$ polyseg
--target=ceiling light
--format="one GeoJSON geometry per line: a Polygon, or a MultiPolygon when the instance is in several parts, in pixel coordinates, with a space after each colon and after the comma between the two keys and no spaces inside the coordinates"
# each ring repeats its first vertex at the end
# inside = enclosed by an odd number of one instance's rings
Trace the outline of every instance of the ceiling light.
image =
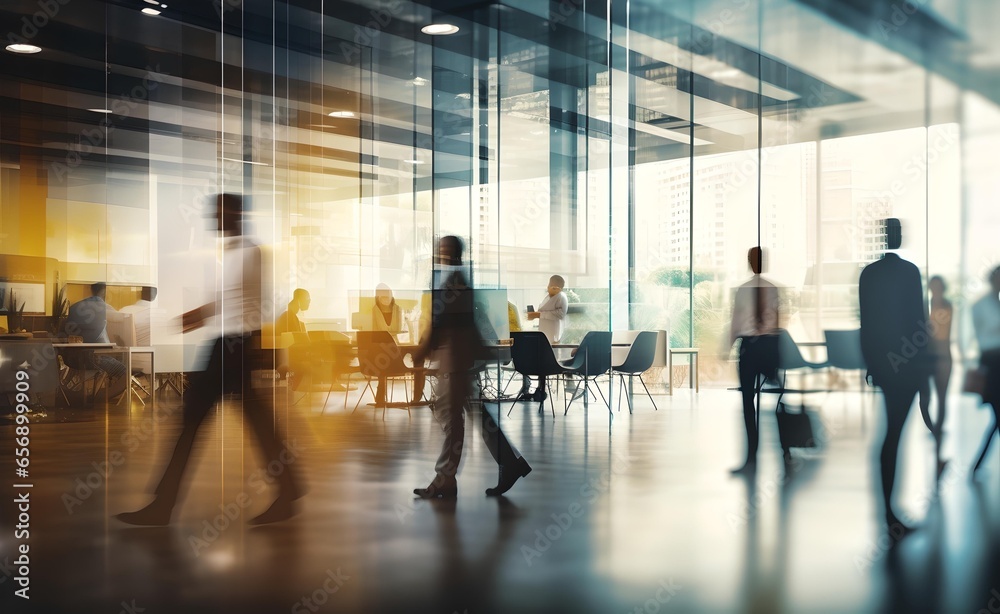
{"type": "Polygon", "coordinates": [[[90,108],[86,110],[93,112],[105,114],[111,114],[113,110],[102,108],[90,108]]]}
{"type": "Polygon", "coordinates": [[[430,35],[450,35],[458,32],[460,27],[450,24],[442,23],[440,24],[430,24],[421,28],[421,32],[430,35]]]}
{"type": "Polygon", "coordinates": [[[37,46],[25,43],[14,43],[6,46],[6,50],[14,53],[25,54],[32,54],[41,52],[41,48],[37,46]]]}
{"type": "Polygon", "coordinates": [[[402,161],[413,165],[420,165],[424,164],[424,162],[420,160],[414,159],[407,159],[402,161]]]}
{"type": "Polygon", "coordinates": [[[243,160],[225,157],[223,157],[222,160],[252,165],[264,166],[268,166],[267,163],[249,160],[243,160]]]}
{"type": "Polygon", "coordinates": [[[427,84],[428,80],[424,78],[420,77],[415,77],[411,82],[413,85],[418,86],[423,86],[427,84]]]}
{"type": "Polygon", "coordinates": [[[142,13],[155,16],[156,15],[160,15],[160,11],[152,8],[147,7],[147,8],[140,9],[142,13]]]}
{"type": "Polygon", "coordinates": [[[351,118],[355,117],[355,113],[351,111],[342,110],[340,111],[334,111],[329,113],[328,116],[338,118],[351,118]]]}
{"type": "Polygon", "coordinates": [[[143,0],[147,3],[154,5],[159,6],[159,4],[158,0],[143,0]]]}

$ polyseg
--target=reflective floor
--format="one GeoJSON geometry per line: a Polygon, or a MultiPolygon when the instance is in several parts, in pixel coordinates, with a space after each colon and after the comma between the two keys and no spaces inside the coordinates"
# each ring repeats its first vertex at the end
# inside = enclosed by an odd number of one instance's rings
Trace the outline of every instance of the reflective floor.
{"type": "MultiPolygon", "coordinates": [[[[881,535],[873,471],[880,407],[854,393],[835,393],[809,400],[820,407],[822,449],[797,451],[793,472],[784,475],[772,412],[762,418],[761,465],[755,480],[729,477],[728,469],[739,464],[744,445],[737,393],[706,389],[656,397],[657,412],[646,397],[637,397],[635,414],[616,413],[609,433],[608,411],[599,403],[538,415],[535,405],[519,404],[501,424],[534,468],[504,499],[486,499],[484,489],[496,483],[496,468],[476,429],[469,428],[457,502],[413,501],[411,489],[428,483],[441,436],[427,408],[375,414],[369,409],[350,415],[335,396],[325,414],[307,398],[278,412],[294,452],[291,462],[306,478],[309,489],[294,520],[255,528],[245,522],[266,508],[274,494],[249,431],[245,437],[237,400],[228,402],[202,429],[189,475],[188,496],[167,528],[134,528],[119,523],[112,515],[144,506],[179,429],[178,397],[166,396],[154,411],[142,408],[70,412],[75,422],[44,422],[32,429],[31,605],[35,611],[112,612],[469,612],[984,612],[1000,603],[1000,467],[996,443],[976,483],[967,474],[989,417],[967,398],[953,398],[944,456],[952,460],[936,491],[932,442],[915,409],[907,424],[897,496],[900,508],[923,528],[896,545],[881,535]],[[106,478],[101,463],[118,463],[106,478]]],[[[7,577],[3,584],[3,612],[23,610],[7,577]]],[[[4,527],[0,542],[5,557],[13,558],[10,526],[4,527]]],[[[11,466],[9,445],[2,446],[4,466],[11,466]]],[[[5,423],[0,434],[8,442],[14,430],[5,423]]],[[[4,504],[4,525],[10,525],[10,504],[4,504]]]]}

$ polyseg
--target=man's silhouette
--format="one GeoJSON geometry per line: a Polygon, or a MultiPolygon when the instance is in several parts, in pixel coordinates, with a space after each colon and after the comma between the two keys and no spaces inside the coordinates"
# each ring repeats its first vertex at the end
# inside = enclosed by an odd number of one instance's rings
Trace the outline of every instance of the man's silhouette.
{"type": "MultiPolygon", "coordinates": [[[[463,244],[457,236],[445,236],[438,241],[435,263],[440,273],[440,284],[433,291],[431,332],[413,355],[414,364],[421,364],[428,355],[438,362],[438,375],[434,389],[436,399],[433,408],[433,414],[445,435],[440,454],[435,466],[436,476],[428,487],[414,489],[414,494],[422,498],[452,498],[457,496],[457,472],[464,448],[465,426],[465,412],[468,407],[471,372],[477,359],[485,356],[482,334],[476,323],[474,294],[462,270],[463,244]]],[[[516,481],[530,472],[532,468],[509,442],[485,407],[482,407],[482,435],[499,467],[500,474],[497,486],[486,490],[488,496],[503,495],[516,481]]]]}
{"type": "Polygon", "coordinates": [[[759,437],[758,420],[755,403],[762,377],[775,379],[778,366],[779,297],[777,287],[760,275],[763,268],[763,250],[758,246],[748,250],[748,263],[754,276],[738,288],[734,304],[730,340],[730,346],[740,339],[738,371],[743,403],[743,415],[747,438],[747,458],[742,466],[731,471],[736,474],[751,473],[755,470],[759,437]]]}
{"type": "MultiPolygon", "coordinates": [[[[906,533],[912,530],[899,520],[893,511],[891,503],[901,433],[915,396],[921,387],[927,384],[933,361],[930,352],[930,335],[920,273],[916,266],[893,253],[886,252],[882,259],[869,264],[861,273],[859,285],[861,349],[873,383],[883,389],[887,419],[885,436],[880,455],[881,479],[885,515],[889,529],[893,534],[906,533]]],[[[884,221],[887,250],[898,250],[901,244],[901,226],[898,219],[891,218],[884,221]]]]}
{"type": "Polygon", "coordinates": [[[241,393],[243,411],[261,445],[269,470],[272,465],[281,469],[277,476],[279,495],[268,510],[251,520],[251,524],[262,524],[285,519],[293,514],[293,503],[301,494],[294,478],[295,469],[290,463],[294,461],[279,442],[280,438],[273,424],[273,409],[266,401],[266,393],[252,390],[251,371],[264,363],[260,345],[262,270],[260,248],[252,239],[242,235],[243,200],[239,195],[221,194],[216,199],[216,215],[223,242],[222,291],[217,301],[184,314],[182,323],[185,332],[199,328],[211,317],[221,314],[222,335],[215,340],[205,371],[196,374],[184,395],[183,428],[169,463],[157,488],[155,501],[139,511],[117,515],[120,520],[129,524],[153,526],[167,525],[177,500],[183,476],[198,430],[209,411],[226,393],[241,393]]]}

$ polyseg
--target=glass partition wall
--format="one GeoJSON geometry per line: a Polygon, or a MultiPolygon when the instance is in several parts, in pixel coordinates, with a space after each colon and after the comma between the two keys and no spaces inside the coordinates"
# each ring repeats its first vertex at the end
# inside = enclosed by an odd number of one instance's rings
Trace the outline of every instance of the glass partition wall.
{"type": "MultiPolygon", "coordinates": [[[[433,237],[454,233],[466,239],[477,287],[505,289],[525,325],[525,309],[542,301],[550,274],[563,275],[570,304],[563,341],[576,344],[588,330],[663,329],[672,346],[700,348],[702,385],[728,386],[736,380],[727,336],[733,290],[748,277],[746,250],[759,243],[767,252],[767,274],[783,286],[785,325],[799,341],[820,341],[825,329],[857,328],[857,279],[862,267],[881,255],[880,219],[903,218],[906,255],[928,275],[942,274],[961,307],[984,292],[983,276],[996,262],[996,179],[987,162],[998,127],[997,93],[982,89],[970,51],[935,56],[905,27],[886,39],[855,15],[827,14],[813,3],[772,0],[509,1],[493,3],[343,2],[258,0],[167,8],[155,19],[122,2],[77,1],[64,5],[32,38],[42,53],[3,56],[4,103],[0,113],[3,258],[45,258],[55,263],[28,281],[45,287],[33,314],[52,316],[55,292],[66,283],[160,287],[157,309],[164,321],[200,304],[211,291],[218,260],[208,197],[223,190],[248,195],[250,230],[266,248],[271,282],[265,320],[283,311],[295,287],[310,290],[313,304],[301,319],[316,329],[351,330],[379,282],[390,286],[414,322],[430,280],[433,237]],[[419,29],[437,21],[460,26],[453,36],[430,36],[419,29]]],[[[932,2],[942,23],[972,33],[978,26],[975,11],[952,12],[932,2]]],[[[182,344],[178,331],[165,326],[152,334],[155,344],[182,344]]],[[[17,0],[0,9],[7,16],[35,13],[35,3],[17,0]]],[[[967,321],[956,341],[965,347],[967,321]]]]}

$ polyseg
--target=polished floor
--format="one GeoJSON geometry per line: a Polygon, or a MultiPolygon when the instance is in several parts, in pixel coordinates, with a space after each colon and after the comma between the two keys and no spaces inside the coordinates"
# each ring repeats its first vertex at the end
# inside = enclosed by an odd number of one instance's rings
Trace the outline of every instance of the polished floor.
{"type": "MultiPolygon", "coordinates": [[[[932,443],[914,408],[906,427],[898,505],[923,528],[896,544],[878,526],[873,463],[881,409],[856,393],[835,393],[809,400],[820,409],[822,449],[797,451],[793,472],[784,475],[772,413],[762,419],[761,466],[754,480],[729,477],[744,447],[737,393],[707,388],[657,396],[658,412],[640,395],[633,415],[616,413],[609,430],[608,412],[599,403],[573,405],[566,417],[520,403],[501,424],[535,469],[503,499],[485,498],[483,490],[496,482],[496,469],[476,429],[469,428],[457,502],[414,501],[410,489],[428,483],[441,436],[428,410],[348,413],[336,396],[323,414],[321,394],[277,412],[296,453],[289,460],[306,478],[309,490],[295,519],[255,528],[245,521],[266,508],[273,496],[251,435],[244,432],[237,401],[227,401],[203,427],[190,471],[188,495],[168,528],[137,528],[120,524],[112,515],[144,506],[180,426],[177,396],[165,396],[155,412],[143,407],[52,412],[31,431],[31,610],[42,612],[469,612],[986,612],[1000,591],[1000,465],[996,443],[977,482],[967,472],[989,418],[966,397],[952,398],[945,454],[952,462],[935,488],[932,443]],[[105,479],[98,469],[108,460],[120,462],[105,479]]],[[[3,480],[3,557],[13,559],[9,479],[3,480]]],[[[0,577],[4,612],[27,611],[8,578],[0,577]]],[[[0,448],[4,467],[12,467],[11,445],[0,448]]],[[[0,437],[12,442],[14,428],[4,421],[0,437]]]]}

